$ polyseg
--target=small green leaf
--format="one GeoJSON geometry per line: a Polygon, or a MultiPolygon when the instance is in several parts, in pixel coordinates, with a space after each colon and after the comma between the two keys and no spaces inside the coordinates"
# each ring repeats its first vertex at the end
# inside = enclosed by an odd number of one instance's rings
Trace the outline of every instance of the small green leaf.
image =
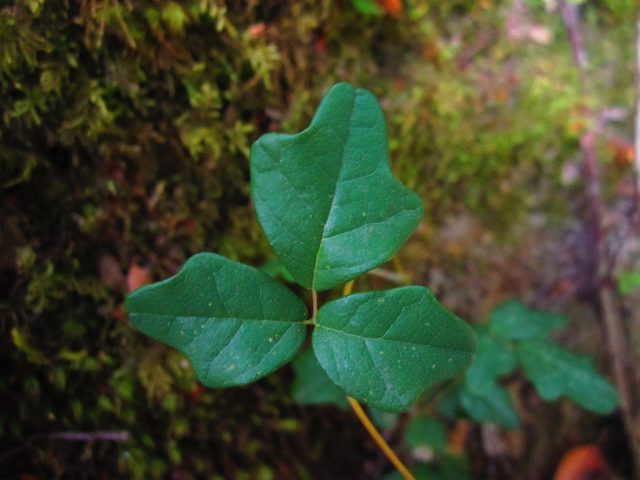
{"type": "Polygon", "coordinates": [[[422,447],[426,447],[437,453],[443,452],[446,446],[446,431],[442,423],[434,418],[427,415],[419,415],[412,419],[407,428],[405,434],[405,443],[412,449],[416,449],[422,447]]]}
{"type": "Polygon", "coordinates": [[[345,394],[331,381],[318,362],[312,349],[308,349],[297,357],[292,364],[295,372],[295,379],[292,388],[293,397],[296,402],[302,405],[333,404],[343,409],[349,407],[345,394]]]}
{"type": "Polygon", "coordinates": [[[532,381],[541,397],[549,402],[558,399],[561,395],[565,395],[584,408],[599,414],[609,414],[617,407],[619,399],[616,389],[596,371],[589,357],[575,354],[547,341],[532,341],[516,345],[516,353],[528,378],[532,381]]]}
{"type": "Polygon", "coordinates": [[[627,272],[620,275],[618,285],[619,292],[623,295],[627,295],[631,293],[639,287],[640,287],[640,272],[627,272]]]}
{"type": "Polygon", "coordinates": [[[125,302],[132,325],[142,332],[185,353],[190,360],[200,382],[209,387],[228,387],[250,383],[270,373],[292,358],[304,340],[306,308],[297,297],[282,285],[255,269],[211,253],[201,253],[190,258],[179,273],[169,279],[143,287],[130,295],[125,302]]]}
{"type": "Polygon", "coordinates": [[[309,128],[297,134],[265,134],[254,143],[251,152],[251,190],[258,218],[270,243],[286,268],[300,285],[318,290],[327,290],[354,278],[380,265],[392,257],[416,227],[424,212],[420,199],[393,177],[389,167],[386,129],[383,113],[375,97],[368,90],[358,89],[344,82],[331,88],[320,105],[309,128]]]}
{"type": "Polygon", "coordinates": [[[511,399],[507,391],[495,382],[480,392],[476,392],[472,391],[465,386],[460,390],[460,404],[469,416],[474,420],[480,422],[492,423],[507,429],[512,429],[520,426],[520,419],[512,404],[511,399]]]}
{"type": "Polygon", "coordinates": [[[530,309],[517,300],[511,300],[504,303],[491,312],[489,328],[491,332],[507,340],[514,340],[519,341],[545,338],[551,332],[565,326],[567,322],[564,316],[557,314],[540,310],[530,309]]]}
{"type": "Polygon", "coordinates": [[[439,304],[432,293],[424,287],[412,286],[383,291],[373,291],[351,295],[326,304],[318,311],[317,324],[313,334],[313,347],[319,362],[334,383],[351,396],[382,410],[396,412],[405,411],[428,386],[461,373],[472,361],[476,346],[474,334],[468,325],[439,304]]]}
{"type": "Polygon", "coordinates": [[[383,15],[384,11],[381,7],[376,0],[352,0],[353,6],[362,14],[366,16],[378,16],[383,15]]]}
{"type": "Polygon", "coordinates": [[[484,328],[475,328],[478,346],[474,361],[470,368],[465,372],[465,383],[468,389],[474,392],[481,392],[491,386],[499,376],[506,375],[512,372],[515,368],[517,363],[516,358],[509,345],[492,335],[484,328]]]}

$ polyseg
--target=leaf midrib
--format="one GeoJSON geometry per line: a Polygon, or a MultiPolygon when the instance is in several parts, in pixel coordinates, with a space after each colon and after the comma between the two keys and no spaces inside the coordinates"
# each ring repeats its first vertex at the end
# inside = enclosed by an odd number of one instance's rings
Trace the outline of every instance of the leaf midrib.
{"type": "Polygon", "coordinates": [[[201,315],[178,315],[162,314],[146,312],[130,312],[130,315],[152,315],[158,317],[167,317],[173,319],[187,319],[191,318],[196,319],[221,320],[251,321],[262,322],[269,321],[267,322],[286,323],[294,324],[298,323],[303,324],[304,319],[298,320],[287,320],[263,318],[251,318],[229,317],[225,317],[201,315]]]}
{"type": "Polygon", "coordinates": [[[340,156],[340,166],[336,180],[334,190],[331,196],[331,203],[323,223],[323,228],[316,252],[312,278],[311,287],[315,288],[315,283],[317,272],[319,258],[326,232],[329,219],[334,208],[333,202],[334,202],[344,167],[345,159],[344,159],[346,147],[349,142],[349,136],[352,126],[351,127],[358,93],[358,89],[354,89],[353,95],[353,99],[350,110],[349,118],[347,123],[347,127],[345,140],[342,145],[340,156]]]}

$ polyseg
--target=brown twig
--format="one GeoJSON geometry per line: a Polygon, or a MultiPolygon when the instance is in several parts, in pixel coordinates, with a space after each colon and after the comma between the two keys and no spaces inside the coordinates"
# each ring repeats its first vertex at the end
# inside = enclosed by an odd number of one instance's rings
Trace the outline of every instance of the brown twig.
{"type": "Polygon", "coordinates": [[[354,412],[376,444],[383,452],[402,476],[406,480],[416,480],[415,478],[399,458],[380,434],[362,408],[358,401],[347,395],[347,399],[354,412]]]}
{"type": "MultiPolygon", "coordinates": [[[[604,239],[606,233],[603,229],[603,216],[604,206],[601,189],[601,178],[595,144],[596,137],[602,128],[602,118],[593,114],[593,123],[580,139],[580,146],[584,157],[583,168],[586,182],[594,258],[591,270],[592,279],[598,293],[598,301],[603,319],[609,353],[612,363],[614,378],[620,394],[621,406],[624,422],[635,458],[635,477],[640,480],[640,433],[640,425],[635,411],[633,390],[636,376],[634,372],[630,372],[632,365],[629,361],[632,352],[627,341],[627,334],[620,312],[620,307],[614,286],[613,269],[615,261],[609,265],[604,239]]],[[[587,55],[582,34],[578,6],[562,0],[559,5],[571,45],[574,59],[578,69],[581,86],[585,90],[587,78],[585,71],[587,64],[587,55]]],[[[640,122],[640,114],[636,111],[636,186],[640,167],[638,157],[640,150],[640,142],[638,130],[640,122]]],[[[638,65],[640,65],[640,30],[638,40],[638,65]]],[[[636,84],[640,99],[640,80],[636,79],[636,84]]]]}

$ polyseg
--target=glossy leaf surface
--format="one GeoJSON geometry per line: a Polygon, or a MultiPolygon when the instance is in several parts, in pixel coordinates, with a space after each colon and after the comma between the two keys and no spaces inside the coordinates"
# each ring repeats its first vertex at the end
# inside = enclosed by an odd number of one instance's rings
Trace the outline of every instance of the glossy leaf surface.
{"type": "Polygon", "coordinates": [[[199,380],[208,387],[227,387],[246,384],[268,374],[293,357],[303,342],[305,334],[304,320],[306,316],[306,307],[293,293],[266,275],[250,267],[211,253],[201,253],[190,258],[178,274],[161,282],[146,286],[132,293],[126,300],[126,306],[133,326],[149,336],[181,351],[187,355],[199,380]]]}
{"type": "Polygon", "coordinates": [[[313,347],[319,362],[334,383],[351,396],[386,411],[398,412],[406,410],[428,386],[459,374],[471,363],[476,346],[474,334],[468,325],[439,304],[432,293],[427,288],[414,286],[395,289],[354,294],[326,304],[318,311],[317,324],[313,334],[313,347]]]}
{"type": "Polygon", "coordinates": [[[596,371],[590,358],[585,356],[575,354],[546,341],[520,343],[516,347],[516,354],[528,378],[532,381],[541,397],[549,401],[555,400],[564,394],[584,408],[599,414],[607,414],[614,410],[618,404],[618,394],[615,388],[596,371]]]}
{"type": "Polygon", "coordinates": [[[309,127],[298,134],[265,134],[255,142],[251,151],[251,171],[252,195],[259,220],[270,243],[286,268],[300,285],[319,290],[331,289],[372,269],[390,259],[416,227],[424,213],[421,200],[392,176],[389,166],[386,128],[383,113],[375,97],[369,92],[341,82],[330,89],[321,103],[309,127]]]}

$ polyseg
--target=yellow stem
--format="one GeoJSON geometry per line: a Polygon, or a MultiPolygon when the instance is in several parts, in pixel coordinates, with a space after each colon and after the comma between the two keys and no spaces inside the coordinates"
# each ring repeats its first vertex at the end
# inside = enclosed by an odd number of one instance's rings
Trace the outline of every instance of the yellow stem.
{"type": "Polygon", "coordinates": [[[408,284],[409,282],[408,277],[406,271],[403,266],[401,261],[399,260],[398,256],[394,256],[392,259],[395,268],[397,273],[403,278],[403,283],[408,284]]]}
{"type": "MultiPolygon", "coordinates": [[[[358,401],[347,395],[347,400],[363,425],[376,444],[385,454],[405,480],[415,480],[415,478],[406,467],[387,443],[375,427],[358,401]]],[[[354,279],[344,285],[342,293],[343,296],[347,296],[352,292],[354,285],[354,279]]]]}
{"type": "Polygon", "coordinates": [[[346,296],[350,294],[352,292],[354,285],[355,281],[353,280],[351,280],[344,285],[343,289],[342,296],[346,296]]]}
{"type": "Polygon", "coordinates": [[[367,431],[377,445],[385,454],[405,480],[416,480],[415,478],[387,443],[375,427],[357,400],[351,397],[347,396],[347,399],[352,408],[367,431]]]}

